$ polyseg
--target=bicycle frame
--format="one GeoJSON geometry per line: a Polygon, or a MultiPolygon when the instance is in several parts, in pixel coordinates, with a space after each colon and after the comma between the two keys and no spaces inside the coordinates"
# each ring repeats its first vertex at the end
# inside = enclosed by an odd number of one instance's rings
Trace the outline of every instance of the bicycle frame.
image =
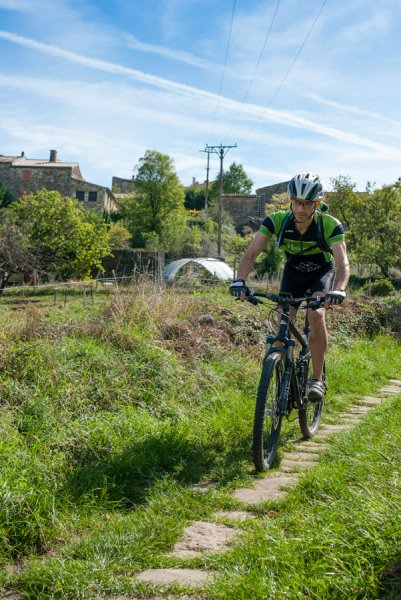
{"type": "Polygon", "coordinates": [[[307,313],[305,319],[304,332],[302,335],[289,317],[290,307],[299,304],[303,301],[307,301],[306,308],[318,309],[325,300],[325,296],[307,296],[295,299],[285,294],[277,295],[258,292],[251,292],[247,299],[253,304],[264,303],[257,298],[260,297],[267,298],[277,303],[281,308],[281,314],[278,328],[278,332],[276,336],[270,335],[266,338],[267,347],[265,355],[265,360],[271,353],[282,353],[286,360],[286,365],[282,381],[282,387],[279,404],[279,414],[284,417],[288,412],[288,400],[290,396],[289,392],[291,391],[292,405],[290,409],[297,407],[302,407],[305,401],[300,390],[298,374],[294,362],[294,348],[297,340],[301,347],[298,360],[302,360],[302,357],[306,355],[309,349],[308,344],[308,339],[310,330],[307,313]]]}
{"type": "Polygon", "coordinates": [[[308,400],[307,395],[309,371],[311,356],[308,342],[310,330],[307,311],[302,334],[290,317],[292,307],[299,307],[303,302],[306,309],[317,309],[323,306],[326,296],[307,296],[300,298],[293,298],[289,295],[276,295],[250,291],[246,298],[253,304],[263,303],[258,297],[265,298],[274,302],[281,311],[276,335],[267,335],[266,347],[256,401],[253,434],[253,456],[256,469],[262,471],[271,468],[275,458],[280,436],[281,424],[284,417],[288,418],[293,408],[297,411],[301,432],[306,440],[313,436],[319,426],[323,404],[323,398],[315,403],[308,400]],[[297,341],[300,346],[299,355],[294,360],[294,349],[297,341]]]}
{"type": "Polygon", "coordinates": [[[280,397],[279,406],[279,413],[284,416],[287,414],[288,408],[289,390],[295,407],[297,402],[302,407],[303,401],[294,362],[294,349],[297,340],[301,346],[300,357],[308,351],[308,346],[307,341],[310,329],[308,321],[307,314],[305,320],[304,332],[303,336],[289,318],[289,307],[283,307],[280,319],[277,336],[271,335],[267,336],[267,349],[265,355],[266,359],[271,353],[282,353],[286,359],[285,363],[286,365],[282,381],[283,384],[280,397]],[[293,338],[288,335],[289,332],[293,338]],[[278,343],[283,345],[274,345],[278,343]]]}

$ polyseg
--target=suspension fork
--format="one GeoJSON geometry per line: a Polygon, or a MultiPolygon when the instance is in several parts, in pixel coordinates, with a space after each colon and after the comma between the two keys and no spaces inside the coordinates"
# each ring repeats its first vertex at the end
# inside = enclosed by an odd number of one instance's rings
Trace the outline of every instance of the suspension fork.
{"type": "Polygon", "coordinates": [[[287,408],[290,387],[294,366],[293,353],[295,344],[295,340],[290,338],[288,334],[290,326],[290,322],[288,312],[284,309],[281,315],[278,332],[277,336],[267,335],[267,346],[265,356],[266,357],[273,353],[281,353],[285,359],[285,369],[281,381],[281,386],[278,410],[279,414],[285,416],[287,408]],[[281,345],[274,345],[277,343],[281,345]]]}

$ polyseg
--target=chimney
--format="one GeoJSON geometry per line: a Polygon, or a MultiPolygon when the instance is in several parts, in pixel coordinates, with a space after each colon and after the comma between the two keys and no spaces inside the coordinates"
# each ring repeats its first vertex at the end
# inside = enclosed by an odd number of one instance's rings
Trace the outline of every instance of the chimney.
{"type": "Polygon", "coordinates": [[[21,158],[25,157],[25,154],[23,150],[21,153],[21,158]]]}
{"type": "Polygon", "coordinates": [[[55,150],[50,150],[50,157],[49,162],[53,163],[57,162],[57,151],[55,150]]]}
{"type": "Polygon", "coordinates": [[[196,178],[194,177],[192,177],[192,185],[195,185],[196,183],[196,178]]]}

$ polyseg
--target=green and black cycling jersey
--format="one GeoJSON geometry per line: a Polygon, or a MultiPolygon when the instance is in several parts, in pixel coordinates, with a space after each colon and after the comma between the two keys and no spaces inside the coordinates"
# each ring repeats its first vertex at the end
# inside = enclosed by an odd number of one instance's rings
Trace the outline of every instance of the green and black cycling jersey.
{"type": "Polygon", "coordinates": [[[285,210],[272,213],[264,219],[259,231],[269,237],[281,238],[280,245],[285,252],[287,261],[290,265],[303,271],[310,271],[332,262],[332,256],[330,249],[333,243],[344,241],[345,235],[342,224],[333,216],[326,213],[314,212],[312,223],[305,233],[301,234],[296,228],[294,218],[291,211],[285,210]]]}

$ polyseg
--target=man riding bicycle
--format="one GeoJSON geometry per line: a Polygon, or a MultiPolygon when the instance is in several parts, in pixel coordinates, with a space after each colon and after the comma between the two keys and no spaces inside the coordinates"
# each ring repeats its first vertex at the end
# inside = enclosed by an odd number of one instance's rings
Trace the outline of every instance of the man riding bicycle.
{"type": "MultiPolygon", "coordinates": [[[[316,310],[310,310],[308,315],[311,331],[309,343],[313,368],[312,378],[309,386],[308,397],[309,401],[320,401],[326,392],[323,369],[324,360],[327,349],[328,337],[325,319],[325,311],[330,304],[340,304],[345,298],[349,275],[349,266],[344,238],[344,230],[340,222],[332,216],[317,210],[325,194],[319,175],[307,173],[295,175],[288,184],[288,192],[291,204],[289,211],[277,211],[267,216],[241,259],[236,279],[231,283],[229,290],[232,295],[244,300],[248,290],[246,279],[252,270],[257,257],[266,247],[269,241],[275,238],[285,251],[286,261],[279,293],[289,293],[294,297],[303,296],[307,291],[316,296],[326,295],[325,306],[316,310]]],[[[292,317],[297,314],[293,308],[292,317]]]]}

